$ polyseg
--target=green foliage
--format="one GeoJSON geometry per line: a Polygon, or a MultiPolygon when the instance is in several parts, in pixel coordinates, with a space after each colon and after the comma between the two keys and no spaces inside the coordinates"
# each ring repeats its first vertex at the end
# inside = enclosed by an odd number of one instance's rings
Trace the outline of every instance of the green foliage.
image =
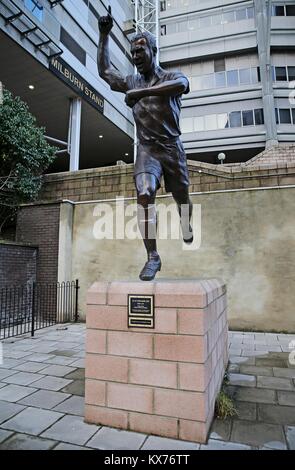
{"type": "Polygon", "coordinates": [[[227,419],[227,418],[235,416],[237,413],[237,411],[232,400],[226,393],[224,390],[221,390],[218,396],[217,395],[216,403],[215,407],[216,417],[220,419],[227,419]]]}
{"type": "Polygon", "coordinates": [[[3,105],[0,104],[0,233],[6,220],[15,214],[17,206],[22,203],[29,202],[37,198],[42,185],[42,175],[55,158],[56,148],[48,144],[44,137],[45,129],[37,126],[36,119],[30,112],[27,105],[18,97],[14,97],[9,91],[4,89],[3,92],[3,105]]]}

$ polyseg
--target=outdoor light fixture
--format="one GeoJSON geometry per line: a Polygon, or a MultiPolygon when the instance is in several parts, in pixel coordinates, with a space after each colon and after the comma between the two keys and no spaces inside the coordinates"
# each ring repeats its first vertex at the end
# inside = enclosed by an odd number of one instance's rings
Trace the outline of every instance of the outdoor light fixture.
{"type": "Polygon", "coordinates": [[[35,88],[35,86],[34,85],[30,85],[27,87],[31,90],[34,90],[35,88]]]}
{"type": "Polygon", "coordinates": [[[99,139],[103,139],[104,136],[103,135],[99,135],[99,139]]]}
{"type": "Polygon", "coordinates": [[[218,160],[219,160],[222,165],[225,159],[226,159],[226,155],[223,153],[219,153],[218,156],[218,160]]]}
{"type": "Polygon", "coordinates": [[[125,156],[129,156],[129,153],[125,153],[125,156]]]}

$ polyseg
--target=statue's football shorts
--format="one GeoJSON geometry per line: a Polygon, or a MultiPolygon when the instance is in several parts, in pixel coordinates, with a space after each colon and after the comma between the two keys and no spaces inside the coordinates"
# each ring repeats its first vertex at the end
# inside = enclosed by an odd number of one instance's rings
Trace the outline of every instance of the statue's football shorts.
{"type": "Polygon", "coordinates": [[[161,178],[164,177],[164,180],[166,192],[176,192],[181,191],[189,186],[189,179],[186,156],[181,139],[175,139],[175,140],[163,143],[158,142],[146,143],[139,142],[137,145],[137,157],[135,165],[134,174],[135,180],[138,174],[147,173],[153,174],[158,179],[158,187],[161,187],[161,178]]]}

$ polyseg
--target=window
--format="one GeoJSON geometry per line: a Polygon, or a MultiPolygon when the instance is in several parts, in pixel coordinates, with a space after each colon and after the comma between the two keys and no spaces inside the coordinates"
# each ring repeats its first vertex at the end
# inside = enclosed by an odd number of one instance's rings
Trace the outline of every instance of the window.
{"type": "Polygon", "coordinates": [[[162,0],[161,2],[160,0],[160,11],[162,12],[166,11],[166,0],[162,0]]]}
{"type": "Polygon", "coordinates": [[[252,7],[248,7],[247,10],[247,15],[248,19],[250,19],[254,18],[254,8],[252,7]]]}
{"type": "Polygon", "coordinates": [[[295,16],[295,5],[286,5],[286,16],[295,16]]]}
{"type": "Polygon", "coordinates": [[[230,23],[235,21],[235,13],[234,11],[230,11],[223,14],[223,24],[225,24],[230,23]]]}
{"type": "Polygon", "coordinates": [[[200,28],[206,28],[210,26],[211,26],[211,17],[209,16],[203,16],[205,17],[200,17],[200,28]]]}
{"type": "Polygon", "coordinates": [[[199,116],[201,117],[196,117],[194,120],[194,126],[195,130],[200,132],[205,130],[204,116],[199,116]]]}
{"type": "Polygon", "coordinates": [[[272,8],[272,15],[275,16],[285,16],[285,10],[283,5],[273,5],[272,8]]]}
{"type": "Polygon", "coordinates": [[[214,88],[215,84],[214,78],[214,74],[210,74],[202,76],[202,89],[210,89],[214,88]]]}
{"type": "Polygon", "coordinates": [[[242,116],[243,126],[255,125],[254,124],[253,110],[248,110],[246,111],[242,111],[242,116]]]}
{"type": "Polygon", "coordinates": [[[288,81],[294,81],[295,79],[295,66],[292,66],[288,67],[288,81]]]}
{"type": "Polygon", "coordinates": [[[232,70],[227,72],[227,85],[230,86],[235,86],[239,85],[238,70],[232,70]]]}
{"type": "Polygon", "coordinates": [[[217,72],[219,73],[215,73],[215,83],[217,88],[222,87],[226,87],[226,76],[225,72],[217,72]]]}
{"type": "Polygon", "coordinates": [[[295,108],[293,108],[291,109],[292,115],[292,119],[294,126],[295,124],[295,108]]]}
{"type": "Polygon", "coordinates": [[[275,108],[275,116],[276,124],[279,124],[279,117],[278,108],[275,108]]]}
{"type": "Polygon", "coordinates": [[[238,21],[243,20],[247,18],[247,10],[245,9],[240,9],[236,11],[236,21],[238,21]]]}
{"type": "Polygon", "coordinates": [[[43,20],[43,6],[36,0],[25,0],[25,6],[41,23],[43,20]]]}
{"type": "Polygon", "coordinates": [[[84,65],[86,65],[86,53],[74,39],[61,27],[60,41],[64,44],[69,51],[84,65]]]}
{"type": "Polygon", "coordinates": [[[224,114],[218,114],[217,117],[217,123],[218,129],[221,129],[228,128],[228,117],[227,113],[222,113],[224,114]]]}
{"type": "Polygon", "coordinates": [[[250,84],[251,82],[251,69],[241,69],[240,71],[239,69],[240,84],[242,85],[246,84],[250,84]]]}
{"type": "Polygon", "coordinates": [[[202,90],[202,77],[192,77],[192,91],[195,91],[202,90]]]}
{"type": "Polygon", "coordinates": [[[255,125],[262,125],[264,124],[264,120],[263,109],[255,109],[254,111],[255,121],[255,125]]]}
{"type": "Polygon", "coordinates": [[[199,26],[199,23],[198,19],[193,19],[188,22],[188,29],[192,31],[193,30],[197,30],[199,26]]]}
{"type": "Polygon", "coordinates": [[[259,68],[256,67],[252,67],[251,70],[251,77],[252,83],[258,83],[258,73],[257,69],[259,68]]]}
{"type": "Polygon", "coordinates": [[[287,81],[287,78],[286,67],[275,67],[276,81],[287,81]]]}
{"type": "Polygon", "coordinates": [[[193,118],[183,118],[181,121],[181,129],[182,133],[189,133],[194,131],[193,120],[193,118]]]}
{"type": "Polygon", "coordinates": [[[212,130],[217,129],[217,118],[216,114],[211,114],[213,115],[206,115],[205,118],[205,129],[208,130],[212,130]]]}
{"type": "Polygon", "coordinates": [[[223,57],[222,59],[218,59],[214,60],[214,72],[218,72],[225,71],[225,60],[223,57]]]}
{"type": "Polygon", "coordinates": [[[239,111],[233,111],[235,112],[230,112],[229,115],[230,127],[232,128],[237,127],[241,127],[241,112],[239,111]]]}
{"type": "Polygon", "coordinates": [[[291,118],[290,109],[279,109],[280,124],[291,124],[291,118]]]}
{"type": "Polygon", "coordinates": [[[212,16],[212,25],[220,25],[222,22],[222,15],[220,14],[215,14],[213,15],[212,16]]]}
{"type": "Polygon", "coordinates": [[[188,27],[188,21],[186,20],[187,21],[182,21],[178,23],[178,32],[186,32],[188,27]]]}
{"type": "Polygon", "coordinates": [[[161,25],[161,36],[165,36],[166,34],[166,25],[161,25]]]}

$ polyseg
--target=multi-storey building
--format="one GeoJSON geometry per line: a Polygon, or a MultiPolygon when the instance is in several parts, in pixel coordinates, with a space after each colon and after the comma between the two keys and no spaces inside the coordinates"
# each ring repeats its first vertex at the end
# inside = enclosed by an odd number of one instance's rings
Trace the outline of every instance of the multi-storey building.
{"type": "MultiPolygon", "coordinates": [[[[102,0],[0,0],[0,80],[7,88],[27,102],[39,125],[45,126],[47,135],[51,142],[58,145],[60,152],[52,170],[72,170],[95,167],[115,163],[119,160],[133,161],[133,138],[134,134],[132,114],[125,104],[123,94],[113,93],[103,80],[98,76],[97,65],[98,19],[100,15],[106,15],[109,2],[102,0]]],[[[110,46],[112,66],[126,74],[133,73],[129,41],[122,29],[124,22],[132,17],[132,9],[128,1],[116,1],[113,9],[114,27],[111,35],[110,46]]]]}
{"type": "MultiPolygon", "coordinates": [[[[189,159],[218,163],[217,155],[221,152],[226,153],[226,163],[245,161],[276,142],[295,142],[295,109],[289,97],[295,76],[295,0],[272,2],[264,0],[160,0],[159,4],[160,24],[160,63],[164,68],[180,69],[190,78],[191,92],[183,98],[182,124],[183,140],[189,159]]],[[[100,15],[105,15],[111,3],[115,23],[110,42],[112,64],[124,74],[133,73],[128,35],[128,28],[134,17],[134,0],[0,0],[0,81],[28,103],[39,124],[44,125],[48,137],[61,148],[53,170],[81,169],[113,164],[118,160],[133,161],[133,141],[134,131],[132,113],[125,105],[123,94],[113,93],[98,75],[96,62],[98,35],[97,21],[100,15]]]]}
{"type": "Polygon", "coordinates": [[[164,68],[181,69],[189,77],[191,85],[191,93],[183,98],[182,123],[183,138],[188,158],[210,162],[218,163],[217,154],[224,151],[227,163],[247,160],[265,148],[277,142],[295,142],[295,110],[289,97],[293,81],[295,80],[295,2],[291,0],[279,2],[268,2],[264,0],[244,1],[220,0],[165,0],[160,2],[161,45],[161,62],[164,68]]]}

